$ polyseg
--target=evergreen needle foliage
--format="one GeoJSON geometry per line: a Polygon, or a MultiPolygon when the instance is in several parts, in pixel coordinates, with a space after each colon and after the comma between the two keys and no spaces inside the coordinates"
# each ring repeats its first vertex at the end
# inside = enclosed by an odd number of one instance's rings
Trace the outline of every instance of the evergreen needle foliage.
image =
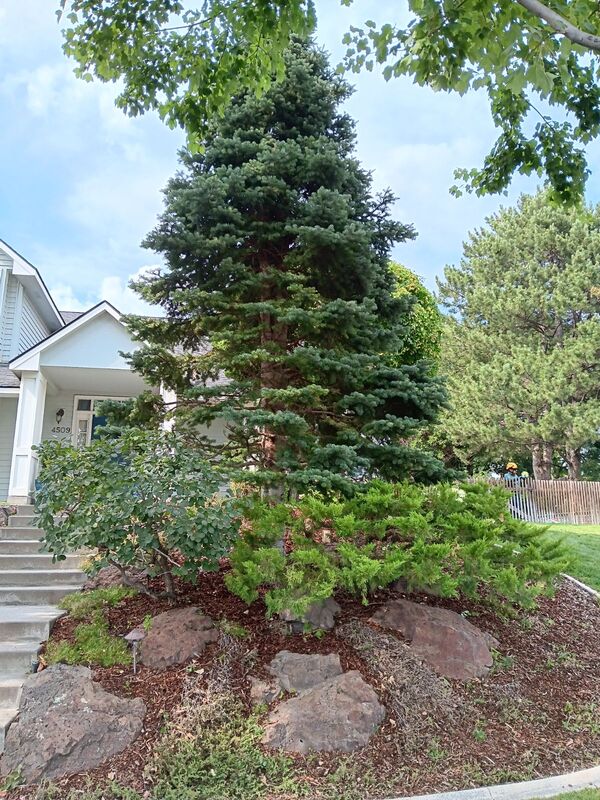
{"type": "Polygon", "coordinates": [[[523,196],[515,208],[506,208],[489,218],[485,229],[472,233],[464,248],[464,256],[459,266],[446,268],[445,280],[440,282],[441,299],[452,314],[445,331],[442,364],[450,391],[452,410],[443,418],[442,430],[466,463],[480,453],[493,461],[504,455],[508,460],[525,451],[532,455],[535,478],[550,479],[553,452],[560,454],[567,464],[570,478],[579,480],[584,449],[597,440],[600,417],[600,208],[581,205],[569,208],[555,206],[545,191],[533,196],[523,196]]]}
{"type": "Polygon", "coordinates": [[[144,244],[164,256],[167,267],[139,280],[134,287],[147,300],[164,308],[166,319],[129,318],[128,325],[145,345],[129,356],[133,368],[154,384],[162,384],[178,392],[179,430],[224,420],[229,441],[215,449],[221,461],[257,469],[245,478],[278,489],[285,483],[295,491],[311,487],[352,493],[355,478],[375,475],[390,479],[436,480],[444,473],[438,461],[406,444],[410,436],[435,417],[445,395],[426,362],[391,366],[384,355],[401,352],[408,334],[411,297],[395,298],[396,281],[389,267],[389,247],[415,235],[411,227],[391,220],[392,193],[373,196],[370,176],[356,160],[354,122],[338,109],[351,90],[329,67],[325,56],[310,43],[295,42],[286,53],[286,77],[258,98],[249,91],[237,96],[211,128],[201,155],[182,155],[182,170],[166,188],[166,211],[144,244]]]}
{"type": "Polygon", "coordinates": [[[464,595],[507,608],[530,607],[540,593],[552,591],[554,579],[569,563],[561,543],[544,536],[544,528],[532,526],[511,517],[507,508],[508,492],[483,484],[421,486],[375,481],[351,499],[327,500],[310,495],[295,505],[259,503],[249,505],[244,536],[235,546],[231,557],[232,571],[225,578],[228,588],[249,604],[258,598],[262,587],[269,614],[290,610],[301,616],[313,602],[329,598],[339,589],[368,601],[369,594],[402,578],[410,590],[428,589],[443,597],[464,595]],[[287,529],[285,553],[277,545],[284,525],[287,529]]]}

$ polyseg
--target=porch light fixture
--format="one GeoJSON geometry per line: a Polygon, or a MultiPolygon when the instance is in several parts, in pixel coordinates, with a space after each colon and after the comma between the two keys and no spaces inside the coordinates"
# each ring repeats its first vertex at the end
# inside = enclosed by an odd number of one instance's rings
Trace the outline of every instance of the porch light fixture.
{"type": "Polygon", "coordinates": [[[64,409],[60,407],[57,411],[55,416],[57,425],[58,424],[59,426],[65,413],[64,409]]]}

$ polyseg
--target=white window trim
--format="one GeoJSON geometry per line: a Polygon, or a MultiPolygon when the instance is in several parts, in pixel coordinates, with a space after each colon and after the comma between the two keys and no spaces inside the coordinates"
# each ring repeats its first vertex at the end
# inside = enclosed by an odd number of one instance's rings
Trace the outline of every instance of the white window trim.
{"type": "Polygon", "coordinates": [[[127,397],[116,397],[112,396],[84,394],[85,395],[75,395],[73,402],[72,433],[71,432],[72,446],[77,447],[78,424],[80,419],[88,418],[89,422],[89,439],[86,443],[86,446],[91,440],[91,425],[94,414],[94,403],[97,401],[107,400],[124,401],[131,399],[131,396],[127,397]],[[79,400],[91,400],[91,409],[88,411],[77,410],[79,400]]]}

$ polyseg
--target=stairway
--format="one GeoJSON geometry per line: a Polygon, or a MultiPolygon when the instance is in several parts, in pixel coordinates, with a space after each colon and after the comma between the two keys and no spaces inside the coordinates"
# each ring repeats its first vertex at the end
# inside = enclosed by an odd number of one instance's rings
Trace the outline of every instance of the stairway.
{"type": "Polygon", "coordinates": [[[17,713],[22,685],[27,675],[35,670],[41,644],[48,639],[52,623],[64,613],[56,604],[67,594],[81,589],[86,575],[78,568],[82,557],[70,554],[64,561],[52,563],[52,556],[44,552],[40,541],[41,533],[34,523],[33,505],[18,506],[17,514],[8,518],[8,527],[0,527],[0,754],[3,750],[5,733],[17,713]]]}

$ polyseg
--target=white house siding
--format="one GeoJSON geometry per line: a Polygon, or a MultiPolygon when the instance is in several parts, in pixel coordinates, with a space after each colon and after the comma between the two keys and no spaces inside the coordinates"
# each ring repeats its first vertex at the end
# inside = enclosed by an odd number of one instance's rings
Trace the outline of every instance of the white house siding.
{"type": "Polygon", "coordinates": [[[22,307],[18,345],[17,355],[27,350],[44,339],[49,335],[50,331],[41,318],[25,292],[22,301],[22,307]]]}
{"type": "Polygon", "coordinates": [[[71,438],[74,403],[74,394],[62,394],[54,395],[47,394],[46,398],[41,436],[42,440],[53,439],[57,439],[70,442],[71,438]],[[59,409],[65,411],[59,425],[56,420],[56,415],[59,409]]]}
{"type": "MultiPolygon", "coordinates": [[[[7,363],[15,353],[13,351],[13,340],[18,291],[19,287],[18,281],[11,275],[9,275],[4,307],[2,310],[2,316],[0,320],[0,363],[7,363]]],[[[0,252],[0,258],[6,258],[1,251],[0,252]]]]}
{"type": "Polygon", "coordinates": [[[17,398],[0,398],[0,500],[5,500],[8,495],[8,486],[11,463],[14,433],[17,409],[17,398]]]}

